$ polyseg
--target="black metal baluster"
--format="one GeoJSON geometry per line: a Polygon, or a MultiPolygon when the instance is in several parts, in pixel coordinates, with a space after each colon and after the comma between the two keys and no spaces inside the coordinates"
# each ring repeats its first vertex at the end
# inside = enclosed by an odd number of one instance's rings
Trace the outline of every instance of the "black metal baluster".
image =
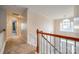
{"type": "Polygon", "coordinates": [[[43,37],[43,54],[45,54],[45,47],[44,49],[45,45],[45,41],[43,37]]]}
{"type": "Polygon", "coordinates": [[[66,41],[66,54],[68,54],[68,49],[67,38],[66,41]]]}
{"type": "MultiPolygon", "coordinates": [[[[54,38],[54,48],[56,43],[55,40],[55,36],[54,38]]],[[[54,50],[54,54],[56,54],[55,49],[54,50]]]]}
{"type": "Polygon", "coordinates": [[[44,55],[44,37],[42,40],[42,51],[44,55]]]}
{"type": "MultiPolygon", "coordinates": [[[[46,44],[46,50],[47,50],[47,41],[45,39],[46,43],[45,46],[46,44]]],[[[48,53],[47,52],[47,51],[44,52],[48,53]]]]}
{"type": "Polygon", "coordinates": [[[59,40],[59,50],[61,53],[61,37],[59,40]]]}
{"type": "Polygon", "coordinates": [[[44,50],[45,55],[46,53],[46,40],[44,40],[44,48],[45,46],[44,50]]]}
{"type": "Polygon", "coordinates": [[[41,36],[41,54],[42,52],[42,34],[41,36]]]}
{"type": "MultiPolygon", "coordinates": [[[[46,52],[48,55],[48,42],[46,44],[46,52]]],[[[48,36],[47,35],[47,39],[48,41],[48,36]]]]}
{"type": "Polygon", "coordinates": [[[45,48],[44,49],[45,55],[46,53],[46,41],[44,40],[45,47],[44,45],[45,48]]]}
{"type": "MultiPolygon", "coordinates": [[[[46,55],[47,53],[47,40],[46,42],[46,55]]],[[[46,37],[47,39],[47,34],[46,37]]]]}
{"type": "Polygon", "coordinates": [[[75,47],[74,50],[75,51],[74,54],[76,54],[76,40],[74,46],[75,47]]]}
{"type": "MultiPolygon", "coordinates": [[[[50,46],[50,55],[51,53],[51,44],[50,46]]],[[[51,42],[51,35],[50,37],[50,44],[51,42]]]]}

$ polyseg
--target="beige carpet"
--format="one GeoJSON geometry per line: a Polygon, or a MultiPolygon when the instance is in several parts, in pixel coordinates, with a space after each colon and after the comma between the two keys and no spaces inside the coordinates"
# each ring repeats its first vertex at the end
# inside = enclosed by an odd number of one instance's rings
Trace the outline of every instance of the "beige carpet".
{"type": "Polygon", "coordinates": [[[9,39],[6,44],[4,52],[4,54],[34,54],[35,52],[35,48],[34,47],[30,45],[25,42],[22,42],[18,39],[9,39]]]}

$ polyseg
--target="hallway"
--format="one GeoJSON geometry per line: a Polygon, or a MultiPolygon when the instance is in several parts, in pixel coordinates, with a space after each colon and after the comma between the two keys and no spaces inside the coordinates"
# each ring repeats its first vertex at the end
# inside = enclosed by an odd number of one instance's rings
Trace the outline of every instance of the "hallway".
{"type": "Polygon", "coordinates": [[[4,49],[4,54],[34,54],[35,52],[33,47],[25,42],[23,42],[18,39],[11,39],[13,38],[9,39],[6,43],[5,50],[4,49]]]}
{"type": "Polygon", "coordinates": [[[4,5],[6,6],[1,6],[0,13],[0,31],[2,31],[1,35],[0,36],[1,36],[0,43],[0,47],[1,51],[0,49],[1,54],[30,54],[36,54],[34,53],[41,54],[39,53],[43,54],[43,53],[47,54],[51,53],[49,54],[58,54],[56,53],[62,54],[60,53],[64,54],[68,54],[71,53],[71,54],[75,53],[75,54],[79,53],[79,24],[79,6],[73,6],[75,5],[68,6],[70,5],[66,6],[43,6],[45,5],[39,6],[30,6],[32,5],[19,6],[9,5],[11,6],[4,5]],[[1,30],[5,29],[5,31],[3,31],[1,30]],[[52,45],[53,44],[55,45],[52,45]]]}

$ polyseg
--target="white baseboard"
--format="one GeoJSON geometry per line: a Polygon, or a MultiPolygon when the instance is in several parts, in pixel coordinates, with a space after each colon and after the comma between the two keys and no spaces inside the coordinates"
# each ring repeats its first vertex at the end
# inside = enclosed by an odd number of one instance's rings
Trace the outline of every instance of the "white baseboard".
{"type": "Polygon", "coordinates": [[[0,51],[0,54],[3,54],[4,52],[5,47],[6,43],[5,41],[0,51]]]}

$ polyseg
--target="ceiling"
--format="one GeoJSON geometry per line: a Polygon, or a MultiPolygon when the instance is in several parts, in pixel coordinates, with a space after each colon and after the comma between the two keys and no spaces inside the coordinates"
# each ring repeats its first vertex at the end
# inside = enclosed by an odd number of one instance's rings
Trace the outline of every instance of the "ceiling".
{"type": "Polygon", "coordinates": [[[62,18],[65,16],[68,17],[72,17],[74,14],[74,6],[72,5],[21,5],[20,7],[28,8],[28,9],[32,11],[40,14],[48,17],[51,19],[55,19],[62,18]]]}
{"type": "Polygon", "coordinates": [[[64,16],[69,17],[73,16],[74,12],[74,6],[72,5],[16,5],[12,6],[8,5],[10,6],[5,6],[5,8],[8,8],[6,9],[11,10],[15,12],[15,11],[18,12],[22,12],[25,8],[29,8],[27,9],[36,13],[38,13],[45,16],[49,17],[51,19],[63,18],[64,16]]]}
{"type": "Polygon", "coordinates": [[[20,14],[26,9],[24,8],[23,8],[17,5],[4,5],[3,8],[7,10],[7,12],[13,13],[20,14]]]}

